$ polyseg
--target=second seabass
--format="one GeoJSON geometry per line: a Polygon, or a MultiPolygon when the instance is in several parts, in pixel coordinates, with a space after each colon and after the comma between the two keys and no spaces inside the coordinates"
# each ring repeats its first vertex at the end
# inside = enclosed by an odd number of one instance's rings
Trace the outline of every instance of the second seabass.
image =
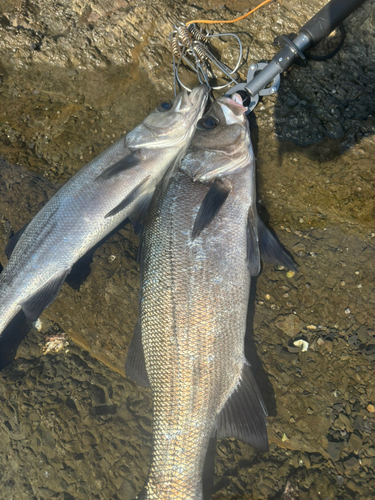
{"type": "Polygon", "coordinates": [[[137,219],[143,217],[156,187],[168,168],[183,154],[194,132],[197,121],[204,111],[208,93],[207,86],[199,86],[189,95],[184,91],[175,98],[174,102],[160,110],[155,110],[136,128],[89,163],[67,182],[23,230],[13,237],[8,246],[9,261],[0,276],[0,334],[12,318],[22,309],[28,318],[34,321],[55,297],[75,262],[126,218],[137,219]]]}

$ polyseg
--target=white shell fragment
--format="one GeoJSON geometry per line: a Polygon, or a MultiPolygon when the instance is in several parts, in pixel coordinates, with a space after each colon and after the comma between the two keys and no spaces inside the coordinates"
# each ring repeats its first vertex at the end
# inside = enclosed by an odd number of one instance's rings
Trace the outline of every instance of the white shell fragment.
{"type": "Polygon", "coordinates": [[[309,347],[309,343],[306,341],[302,339],[300,339],[293,342],[293,344],[297,347],[301,347],[301,352],[305,352],[307,351],[309,347]]]}
{"type": "MultiPolygon", "coordinates": [[[[67,335],[63,332],[53,335],[47,335],[45,338],[45,343],[43,347],[43,355],[45,355],[51,353],[57,353],[61,350],[69,345],[69,343],[67,339],[67,335]]],[[[67,351],[64,352],[68,352],[68,349],[67,351]]]]}
{"type": "Polygon", "coordinates": [[[42,321],[38,318],[33,324],[32,322],[32,326],[40,332],[42,328],[42,321]]]}

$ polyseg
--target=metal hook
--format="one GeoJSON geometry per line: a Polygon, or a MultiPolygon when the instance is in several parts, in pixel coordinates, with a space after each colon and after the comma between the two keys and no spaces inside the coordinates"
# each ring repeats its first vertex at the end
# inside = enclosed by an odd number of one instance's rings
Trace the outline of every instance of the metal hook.
{"type": "Polygon", "coordinates": [[[243,48],[241,41],[238,36],[232,33],[210,34],[199,29],[193,24],[187,26],[180,22],[168,37],[172,44],[174,84],[174,91],[176,96],[177,89],[177,85],[189,91],[192,90],[181,81],[179,74],[179,70],[182,62],[184,63],[197,74],[198,82],[207,84],[212,89],[217,90],[225,88],[237,82],[236,78],[233,76],[239,68],[242,61],[243,48]],[[224,37],[232,36],[237,40],[239,47],[239,55],[238,60],[234,69],[230,68],[215,57],[207,45],[210,38],[224,37]],[[231,81],[222,85],[216,86],[211,85],[210,81],[216,79],[214,68],[218,70],[231,81]]]}

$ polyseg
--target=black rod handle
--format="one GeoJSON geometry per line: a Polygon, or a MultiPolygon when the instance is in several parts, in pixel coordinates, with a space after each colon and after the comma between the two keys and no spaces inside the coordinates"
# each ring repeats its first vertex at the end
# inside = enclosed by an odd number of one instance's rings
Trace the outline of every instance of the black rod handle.
{"type": "Polygon", "coordinates": [[[299,33],[308,36],[313,46],[317,45],[321,40],[325,38],[334,30],[353,12],[362,4],[363,4],[365,0],[332,0],[327,4],[314,16],[299,30],[299,33]]]}

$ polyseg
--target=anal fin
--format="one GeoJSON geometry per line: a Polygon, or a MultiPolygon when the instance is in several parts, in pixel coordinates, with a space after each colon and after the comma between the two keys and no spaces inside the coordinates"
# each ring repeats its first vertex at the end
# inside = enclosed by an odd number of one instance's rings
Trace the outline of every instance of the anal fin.
{"type": "Polygon", "coordinates": [[[229,398],[221,411],[218,415],[216,421],[218,438],[230,437],[234,437],[248,444],[261,451],[268,451],[267,425],[266,421],[267,411],[258,387],[248,364],[244,364],[241,379],[239,384],[229,398]]]}
{"type": "Polygon", "coordinates": [[[231,190],[231,186],[228,180],[216,179],[215,180],[206,194],[203,200],[194,223],[192,234],[193,239],[199,236],[204,229],[209,225],[218,213],[225,202],[231,190]]]}
{"type": "Polygon", "coordinates": [[[13,251],[22,235],[26,229],[29,223],[28,223],[24,226],[16,233],[11,237],[5,249],[5,254],[9,260],[11,256],[13,251]]]}
{"type": "Polygon", "coordinates": [[[133,380],[135,382],[144,387],[149,388],[149,381],[146,370],[144,354],[141,335],[141,328],[140,321],[138,318],[134,331],[133,337],[129,347],[125,365],[125,370],[126,376],[133,380]]]}
{"type": "Polygon", "coordinates": [[[59,276],[52,279],[48,282],[41,288],[30,298],[21,304],[20,304],[25,315],[29,320],[33,322],[37,320],[42,313],[46,307],[52,303],[58,294],[64,282],[66,277],[70,270],[70,269],[63,271],[59,276]]]}

